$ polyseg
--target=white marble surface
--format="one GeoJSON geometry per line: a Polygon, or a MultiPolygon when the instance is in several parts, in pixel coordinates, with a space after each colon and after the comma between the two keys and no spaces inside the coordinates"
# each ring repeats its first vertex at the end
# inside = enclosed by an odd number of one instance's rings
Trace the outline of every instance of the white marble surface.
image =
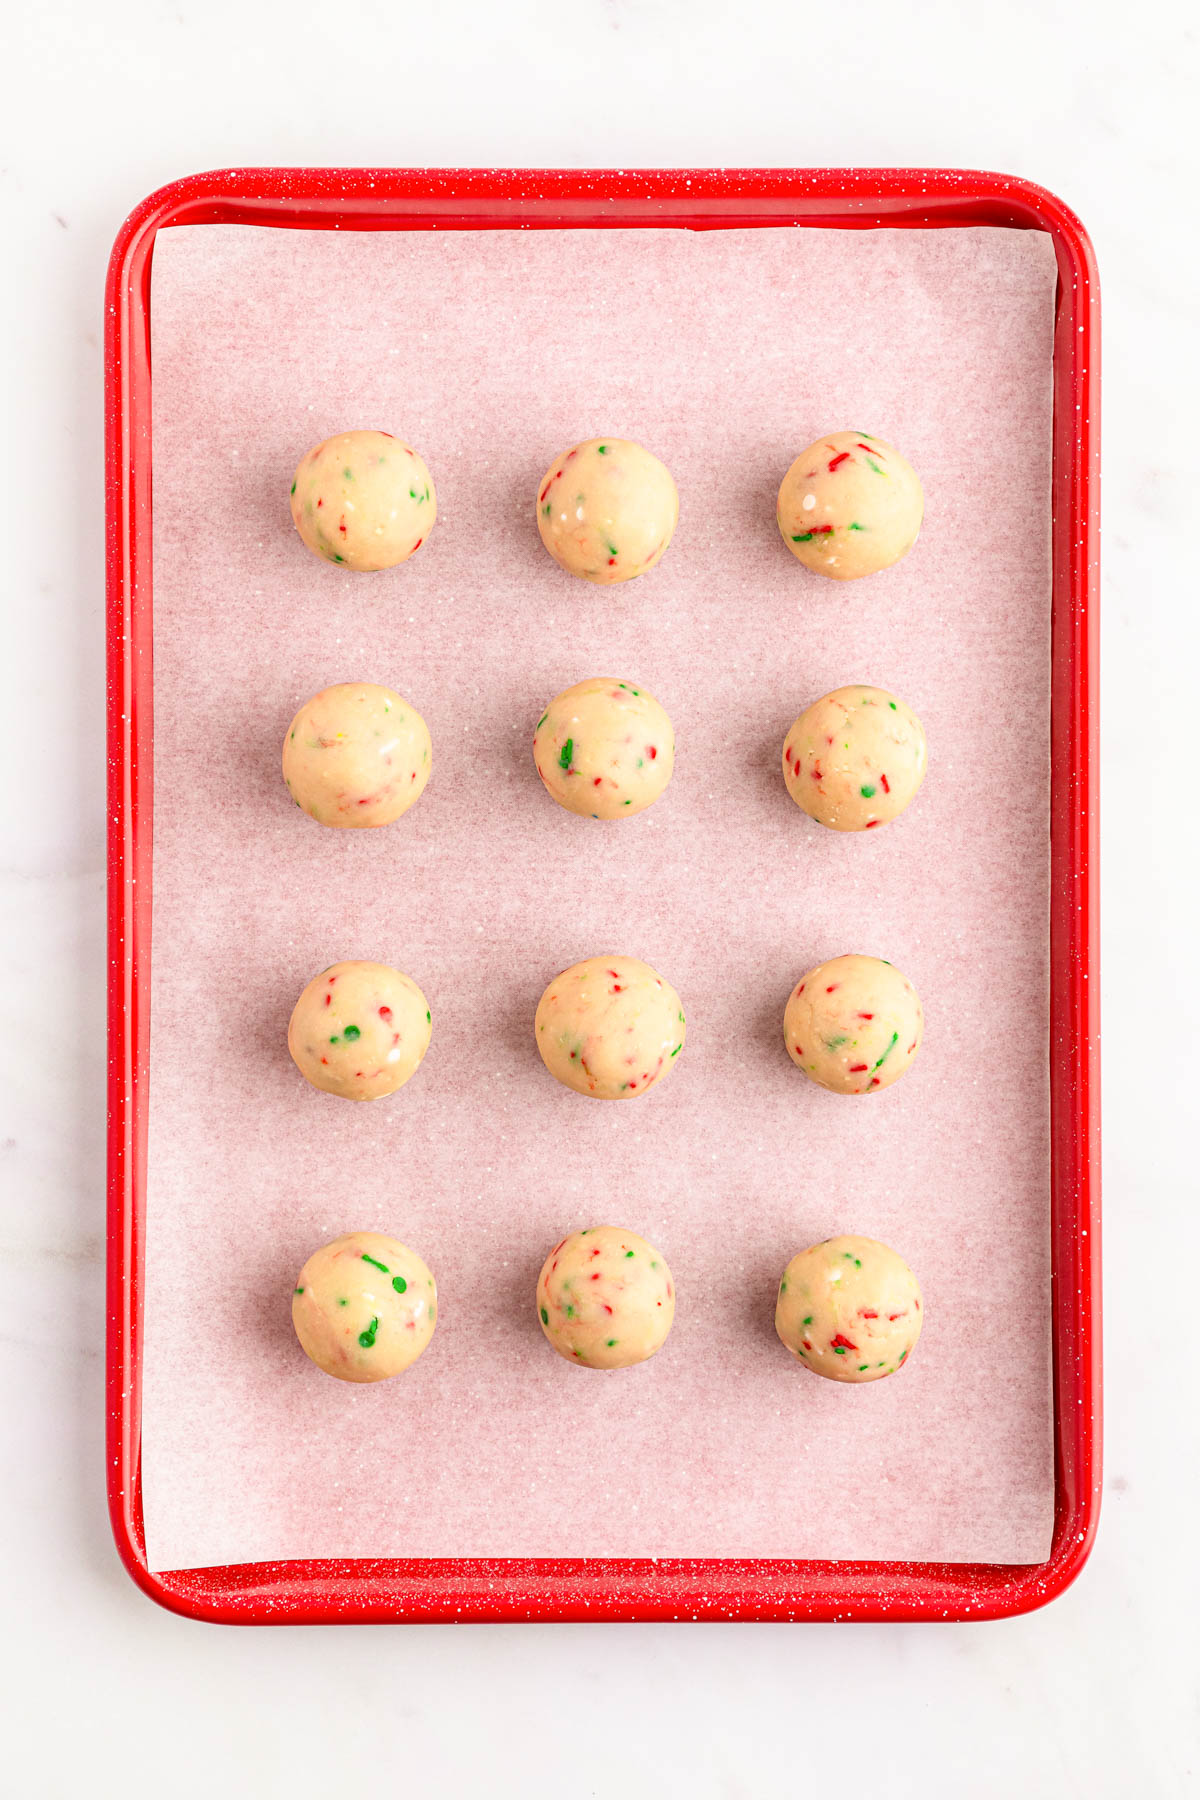
{"type": "Polygon", "coordinates": [[[542,0],[442,0],[424,12],[350,3],[318,14],[272,0],[126,0],[118,7],[48,0],[8,21],[0,180],[7,277],[0,291],[8,737],[0,896],[6,944],[0,1072],[0,1375],[4,1404],[0,1685],[9,1704],[5,1787],[26,1795],[284,1795],[303,1785],[344,1791],[555,1792],[628,1800],[662,1793],[731,1799],[857,1780],[893,1794],[1172,1796],[1197,1791],[1197,1444],[1186,1317],[1199,1242],[1195,1152],[1197,790],[1194,514],[1197,250],[1195,234],[1197,37],[1191,4],[1165,0],[1134,17],[1112,0],[1001,0],[987,9],[938,0],[913,9],[875,0],[819,11],[776,0],[737,10],[711,0],[581,0],[557,13],[542,0]],[[1100,254],[1106,321],[1104,681],[1108,1478],[1099,1545],[1079,1584],[1046,1612],[1001,1625],[945,1627],[604,1627],[226,1631],[175,1620],[143,1600],[116,1563],[102,1499],[103,905],[101,287],[108,246],[122,216],[146,191],[181,173],[222,164],[297,163],[917,164],[998,167],[1042,180],[1080,210],[1100,254]]]}

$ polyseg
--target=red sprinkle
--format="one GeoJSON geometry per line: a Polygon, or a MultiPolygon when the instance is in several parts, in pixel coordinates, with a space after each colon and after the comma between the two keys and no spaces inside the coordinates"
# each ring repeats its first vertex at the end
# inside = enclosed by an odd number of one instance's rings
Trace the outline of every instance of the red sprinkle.
{"type": "Polygon", "coordinates": [[[862,1072],[866,1072],[870,1068],[868,1064],[850,1065],[849,1072],[853,1073],[862,1072]]]}
{"type": "Polygon", "coordinates": [[[648,752],[649,756],[653,761],[657,756],[657,750],[655,746],[648,746],[648,752]]]}
{"type": "Polygon", "coordinates": [[[890,786],[886,774],[881,774],[880,780],[885,793],[890,793],[890,786]]]}
{"type": "Polygon", "coordinates": [[[904,1311],[890,1314],[888,1316],[889,1322],[893,1322],[898,1319],[906,1315],[906,1308],[904,1311]]]}
{"type": "Polygon", "coordinates": [[[805,985],[804,983],[801,983],[796,991],[798,997],[803,993],[805,985]]]}
{"type": "Polygon", "coordinates": [[[828,465],[829,472],[834,472],[841,463],[850,458],[850,452],[843,452],[833,458],[828,465]]]}
{"type": "Polygon", "coordinates": [[[323,499],[319,497],[317,504],[319,510],[323,505],[323,499]]]}
{"type": "Polygon", "coordinates": [[[871,1309],[859,1308],[859,1316],[868,1319],[878,1318],[879,1315],[877,1310],[871,1309]]]}
{"type": "Polygon", "coordinates": [[[596,786],[602,785],[602,777],[595,777],[593,785],[596,786]]]}
{"type": "Polygon", "coordinates": [[[414,545],[413,549],[413,553],[415,553],[415,550],[420,547],[423,541],[423,538],[419,538],[414,545]]]}
{"type": "Polygon", "coordinates": [[[380,1017],[389,1021],[392,1017],[392,1012],[391,1008],[385,1005],[378,1009],[380,1017]]]}
{"type": "Polygon", "coordinates": [[[840,1332],[830,1340],[830,1347],[835,1348],[839,1347],[855,1351],[858,1347],[850,1340],[842,1334],[840,1332]]]}
{"type": "Polygon", "coordinates": [[[875,827],[881,822],[877,819],[871,819],[866,824],[865,829],[869,829],[875,827]]]}
{"type": "Polygon", "coordinates": [[[857,1016],[861,1019],[867,1020],[869,1021],[874,1019],[874,1013],[860,1012],[857,1016]]]}
{"type": "Polygon", "coordinates": [[[546,485],[539,496],[539,503],[545,500],[547,494],[548,494],[552,479],[547,481],[546,485]]]}
{"type": "Polygon", "coordinates": [[[840,984],[835,983],[826,988],[826,993],[833,993],[840,984]]]}
{"type": "Polygon", "coordinates": [[[873,448],[859,441],[855,447],[862,448],[870,454],[875,455],[883,459],[883,453],[877,447],[873,448]]]}

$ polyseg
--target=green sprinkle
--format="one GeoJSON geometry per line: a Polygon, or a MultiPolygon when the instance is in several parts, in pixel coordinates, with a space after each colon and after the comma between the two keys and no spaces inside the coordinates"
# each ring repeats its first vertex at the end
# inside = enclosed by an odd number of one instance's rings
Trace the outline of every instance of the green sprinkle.
{"type": "Polygon", "coordinates": [[[353,473],[350,467],[345,467],[343,470],[343,477],[347,480],[353,480],[354,478],[353,473]]]}
{"type": "Polygon", "coordinates": [[[891,1040],[887,1048],[874,1066],[876,1070],[881,1066],[884,1061],[894,1048],[898,1040],[898,1033],[893,1032],[891,1040]]]}
{"type": "Polygon", "coordinates": [[[543,1326],[548,1325],[548,1313],[546,1307],[540,1307],[540,1316],[543,1326]]]}
{"type": "Polygon", "coordinates": [[[845,1346],[831,1346],[834,1350],[835,1355],[836,1354],[845,1356],[845,1346]]]}
{"type": "Polygon", "coordinates": [[[393,1288],[397,1293],[402,1294],[407,1290],[407,1282],[404,1277],[397,1275],[392,1277],[392,1284],[393,1288]]]}
{"type": "Polygon", "coordinates": [[[410,488],[410,497],[416,499],[418,498],[416,488],[410,488]]]}
{"type": "Polygon", "coordinates": [[[569,769],[572,760],[573,750],[573,739],[569,738],[562,747],[559,758],[560,767],[565,770],[569,769]]]}
{"type": "Polygon", "coordinates": [[[894,701],[889,701],[889,707],[893,710],[897,710],[897,703],[894,701]]]}
{"type": "Polygon", "coordinates": [[[626,806],[631,805],[631,799],[627,799],[622,803],[626,806]]]}
{"type": "Polygon", "coordinates": [[[635,1254],[632,1250],[626,1250],[625,1254],[627,1259],[629,1258],[633,1258],[635,1254]]]}
{"type": "Polygon", "coordinates": [[[874,1366],[879,1367],[884,1367],[884,1359],[882,1359],[874,1366]]]}
{"type": "Polygon", "coordinates": [[[290,740],[294,742],[295,736],[295,731],[293,730],[290,734],[290,740]]]}
{"type": "Polygon", "coordinates": [[[882,475],[884,473],[876,462],[872,458],[868,456],[866,460],[873,471],[882,475]]]}
{"type": "Polygon", "coordinates": [[[360,1028],[354,1025],[350,1025],[345,1028],[343,1034],[346,1041],[352,1042],[356,1041],[360,1038],[361,1034],[360,1028]]]}
{"type": "Polygon", "coordinates": [[[373,1347],[379,1324],[378,1317],[373,1317],[368,1328],[359,1334],[358,1342],[365,1349],[373,1347]]]}
{"type": "Polygon", "coordinates": [[[800,534],[794,535],[791,541],[798,543],[808,542],[813,538],[814,533],[810,531],[800,534]]]}
{"type": "Polygon", "coordinates": [[[781,1294],[787,1292],[787,1285],[786,1278],[781,1279],[779,1291],[781,1294]]]}
{"type": "Polygon", "coordinates": [[[565,1316],[569,1319],[574,1317],[575,1310],[572,1305],[568,1305],[565,1310],[565,1316]]]}
{"type": "Polygon", "coordinates": [[[294,1294],[303,1294],[305,1290],[304,1290],[303,1286],[297,1286],[294,1290],[294,1294]]]}
{"type": "Polygon", "coordinates": [[[907,1348],[900,1356],[898,1366],[904,1362],[908,1354],[907,1348]]]}
{"type": "Polygon", "coordinates": [[[550,502],[546,502],[543,507],[543,514],[548,517],[551,514],[552,506],[550,502]]]}
{"type": "Polygon", "coordinates": [[[657,1269],[659,1265],[657,1260],[652,1260],[649,1266],[653,1269],[657,1269]]]}
{"type": "Polygon", "coordinates": [[[291,485],[290,494],[294,495],[297,485],[294,481],[291,485]]]}
{"type": "Polygon", "coordinates": [[[366,1253],[362,1253],[362,1259],[378,1269],[382,1272],[386,1273],[390,1273],[389,1267],[366,1253]]]}
{"type": "Polygon", "coordinates": [[[339,554],[334,552],[333,559],[336,563],[342,563],[345,559],[339,554]]]}
{"type": "Polygon", "coordinates": [[[828,1050],[833,1051],[843,1046],[848,1040],[847,1035],[839,1035],[824,1040],[825,1046],[828,1050]]]}
{"type": "Polygon", "coordinates": [[[548,716],[548,711],[546,711],[539,720],[534,730],[540,730],[545,723],[548,716]]]}
{"type": "Polygon", "coordinates": [[[345,1298],[339,1298],[337,1302],[339,1306],[343,1306],[344,1307],[348,1305],[348,1300],[345,1298]]]}
{"type": "Polygon", "coordinates": [[[612,1339],[606,1341],[606,1347],[616,1347],[618,1340],[612,1339]]]}
{"type": "Polygon", "coordinates": [[[678,1044],[670,1051],[670,1057],[673,1057],[678,1054],[682,1047],[682,1044],[678,1044]]]}
{"type": "Polygon", "coordinates": [[[337,1044],[339,1041],[339,1037],[336,1035],[330,1037],[329,1041],[331,1045],[337,1044]]]}
{"type": "Polygon", "coordinates": [[[598,454],[607,454],[608,449],[608,445],[598,445],[598,454]]]}
{"type": "Polygon", "coordinates": [[[850,531],[860,532],[866,529],[859,522],[851,522],[848,527],[849,532],[850,531]]]}
{"type": "Polygon", "coordinates": [[[426,1018],[427,1022],[431,1023],[431,1012],[427,1008],[426,1018]]]}
{"type": "Polygon", "coordinates": [[[644,765],[644,759],[640,757],[636,759],[636,766],[641,769],[644,765]]]}
{"type": "Polygon", "coordinates": [[[859,1372],[864,1372],[869,1369],[870,1364],[859,1365],[859,1372]]]}
{"type": "Polygon", "coordinates": [[[608,546],[608,553],[614,558],[619,554],[616,546],[612,546],[611,542],[608,546]]]}
{"type": "Polygon", "coordinates": [[[807,1326],[813,1323],[813,1315],[808,1315],[802,1321],[803,1325],[807,1326]]]}
{"type": "Polygon", "coordinates": [[[875,796],[876,788],[873,784],[866,784],[860,787],[860,793],[862,797],[869,799],[875,796]]]}

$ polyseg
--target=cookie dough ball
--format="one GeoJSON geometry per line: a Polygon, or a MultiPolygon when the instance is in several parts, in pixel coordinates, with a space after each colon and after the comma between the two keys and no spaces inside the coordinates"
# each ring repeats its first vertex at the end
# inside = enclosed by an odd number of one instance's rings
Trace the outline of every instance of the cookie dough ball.
{"type": "Polygon", "coordinates": [[[848,953],[808,971],[788,999],[784,1017],[784,1039],[791,1059],[816,1083],[838,1094],[865,1094],[893,1084],[911,1066],[921,1042],[924,1015],[917,994],[905,977],[886,960],[848,953]]]}
{"type": "Polygon", "coordinates": [[[355,571],[378,571],[406,561],[428,537],[436,517],[436,498],[429,470],[417,452],[400,439],[380,430],[344,432],[313,447],[299,463],[291,489],[291,514],[302,541],[317,556],[355,571]]]}
{"type": "Polygon", "coordinates": [[[811,819],[834,830],[849,832],[874,828],[896,818],[911,802],[925,775],[927,741],[920,721],[908,706],[882,688],[856,685],[837,689],[811,704],[788,731],[783,750],[783,776],[789,795],[811,819]]]}
{"type": "Polygon", "coordinates": [[[558,1081],[582,1094],[613,1100],[639,1097],[674,1067],[685,1038],[685,1015],[677,992],[646,963],[633,957],[608,955],[590,958],[566,969],[547,986],[535,1014],[535,1040],[546,1067],[558,1081]]]}
{"type": "Polygon", "coordinates": [[[872,1238],[844,1234],[799,1253],[788,1264],[780,1283],[776,1311],[776,1330],[783,1344],[803,1365],[819,1375],[843,1382],[870,1382],[892,1373],[904,1363],[920,1336],[922,1316],[920,1288],[910,1268],[894,1250],[872,1238]]]}
{"type": "Polygon", "coordinates": [[[335,1239],[311,1255],[298,1275],[292,1299],[292,1318],[297,1337],[307,1356],[328,1374],[345,1381],[367,1383],[389,1378],[409,1368],[427,1347],[434,1330],[437,1307],[435,1281],[423,1260],[395,1238],[372,1232],[354,1232],[335,1239]]]}
{"type": "Polygon", "coordinates": [[[554,461],[538,489],[537,523],[545,548],[566,571],[597,583],[616,583],[643,574],[658,562],[671,539],[678,517],[678,493],[667,467],[638,443],[608,436],[582,442],[554,461]]]}
{"type": "Polygon", "coordinates": [[[298,998],[288,1028],[288,1049],[298,1069],[312,1085],[328,1093],[359,1101],[375,1099],[395,1092],[414,1075],[427,1050],[431,1035],[431,1015],[425,996],[411,977],[389,966],[368,961],[346,961],[331,966],[312,979],[298,998]]]}
{"type": "Polygon", "coordinates": [[[535,728],[533,743],[534,763],[550,795],[564,808],[580,815],[606,820],[630,816],[652,805],[670,782],[674,763],[674,734],[667,712],[645,688],[613,678],[590,678],[563,691],[550,704],[535,728]]]}
{"type": "Polygon", "coordinates": [[[573,1232],[550,1251],[537,1282],[537,1307],[543,1331],[552,1348],[568,1361],[603,1369],[625,1368],[649,1359],[662,1347],[674,1320],[674,1287],[669,1268],[659,1252],[639,1235],[609,1225],[573,1232]]]}
{"type": "Polygon", "coordinates": [[[818,440],[798,457],[785,474],[778,494],[777,521],[787,547],[809,569],[837,580],[848,580],[875,573],[899,561],[915,544],[923,516],[923,491],[915,471],[893,446],[864,432],[840,431],[818,440]]]}
{"type": "Polygon", "coordinates": [[[343,828],[368,828],[389,824],[408,810],[423,793],[431,772],[431,737],[422,716],[395,691],[368,682],[330,686],[306,702],[292,720],[283,745],[282,765],[285,784],[298,807],[323,824],[343,828]]]}

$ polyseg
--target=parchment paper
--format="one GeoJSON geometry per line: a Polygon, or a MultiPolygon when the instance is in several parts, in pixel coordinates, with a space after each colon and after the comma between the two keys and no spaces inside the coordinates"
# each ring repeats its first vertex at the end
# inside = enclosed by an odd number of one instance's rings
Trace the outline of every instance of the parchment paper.
{"type": "Polygon", "coordinates": [[[152,1568],[323,1555],[732,1555],[1037,1560],[1048,1554],[1052,1518],[1047,1089],[1048,728],[1052,249],[1044,235],[1008,230],[322,233],[202,225],[160,233],[153,268],[155,784],[153,975],[142,1478],[152,1568]],[[433,732],[434,778],[413,813],[379,833],[323,830],[289,803],[278,755],[290,714],[315,689],[350,678],[387,682],[417,705],[433,732]],[[405,1377],[360,1390],[325,1378],[298,1351],[288,1311],[296,1271],[315,1245],[356,1226],[398,1234],[428,1260],[440,1283],[440,1320],[430,1350],[405,1377]],[[881,1237],[908,1257],[924,1286],[928,1321],[902,1375],[850,1390],[798,1370],[772,1332],[776,1279],[795,1249],[847,1229],[881,1237]],[[926,526],[905,563],[859,584],[822,582],[787,555],[774,525],[775,488],[792,457],[821,432],[850,424],[899,443],[926,484],[926,526]],[[646,957],[681,990],[688,1043],[672,1077],[643,1100],[604,1105],[560,1089],[538,1061],[531,1018],[544,984],[566,964],[608,949],[646,957]],[[814,696],[859,679],[898,691],[926,723],[931,771],[910,813],[877,834],[842,836],[810,824],[786,796],[779,767],[784,730],[814,696]],[[301,453],[333,430],[374,425],[410,437],[432,467],[440,512],[431,540],[407,567],[366,577],[311,558],[289,524],[287,488],[301,453]],[[597,589],[562,574],[539,546],[532,495],[558,450],[599,430],[643,440],[676,474],[681,523],[659,569],[621,588],[597,589]],[[532,1297],[544,1251],[569,1228],[604,1220],[637,1229],[664,1250],[678,1281],[678,1320],[658,1358],[615,1376],[569,1368],[542,1341],[532,1297]],[[558,689],[595,672],[645,684],[671,712],[679,746],[673,785],[648,813],[607,827],[563,813],[543,793],[529,754],[533,722],[558,689]],[[358,1107],[310,1090],[288,1060],[284,1031],[296,994],[315,971],[344,956],[388,960],[415,976],[432,1001],[433,1043],[419,1075],[394,1098],[358,1107]],[[927,1008],[926,1042],[910,1074],[869,1101],[833,1097],[802,1079],[781,1044],[782,1005],[804,969],[846,949],[886,955],[914,980],[927,1008]]]}

